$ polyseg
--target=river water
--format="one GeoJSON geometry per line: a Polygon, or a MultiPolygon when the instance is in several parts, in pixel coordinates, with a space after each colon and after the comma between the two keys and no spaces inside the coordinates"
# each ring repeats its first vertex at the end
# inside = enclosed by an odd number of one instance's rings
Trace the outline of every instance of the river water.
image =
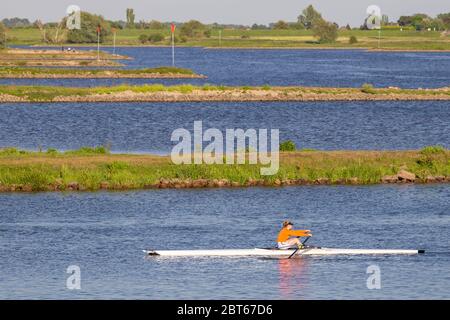
{"type": "Polygon", "coordinates": [[[245,298],[278,299],[349,298],[392,299],[449,298],[450,276],[448,272],[450,264],[450,185],[429,185],[425,186],[375,186],[369,187],[335,186],[235,189],[140,191],[130,192],[9,194],[0,194],[0,259],[1,281],[0,298],[87,298],[192,299],[245,298]],[[298,227],[312,228],[314,236],[310,244],[346,248],[422,248],[428,251],[423,256],[372,256],[306,257],[290,260],[251,258],[145,258],[141,249],[247,248],[273,246],[280,222],[286,218],[294,219],[298,227]],[[67,269],[72,264],[81,269],[81,290],[66,289],[67,269]],[[381,289],[367,289],[367,266],[379,266],[381,273],[381,289]]]}
{"type": "Polygon", "coordinates": [[[0,146],[14,146],[29,149],[47,148],[72,149],[87,146],[110,144],[115,152],[148,152],[161,154],[169,153],[174,144],[170,140],[172,131],[178,128],[184,128],[192,132],[194,121],[202,120],[204,129],[215,127],[223,131],[228,128],[254,129],[273,128],[280,130],[280,140],[293,140],[299,148],[310,148],[326,150],[359,149],[418,149],[428,145],[440,144],[450,148],[450,110],[448,101],[419,101],[415,102],[305,102],[251,103],[92,103],[78,104],[74,103],[50,104],[0,104],[0,146]]]}
{"type": "MultiPolygon", "coordinates": [[[[310,186],[268,188],[189,190],[155,190],[124,192],[40,193],[0,194],[0,299],[86,299],[90,298],[187,299],[251,298],[270,299],[395,299],[450,298],[450,185],[310,186]],[[311,244],[344,248],[379,248],[426,249],[426,254],[415,256],[368,256],[306,257],[289,260],[250,258],[145,259],[141,249],[248,248],[273,246],[280,222],[287,218],[294,220],[298,227],[312,229],[314,234],[311,244]],[[68,266],[78,266],[81,271],[81,290],[69,290],[66,286],[68,266]],[[368,290],[368,266],[378,266],[381,272],[381,289],[368,290]]],[[[449,102],[281,102],[277,103],[190,103],[0,104],[0,147],[13,146],[29,149],[46,148],[71,149],[109,143],[115,152],[143,152],[166,153],[171,149],[170,133],[181,126],[192,131],[193,121],[202,120],[205,128],[279,128],[282,140],[293,139],[299,148],[333,149],[415,149],[435,143],[450,147],[449,102]]],[[[378,86],[423,87],[441,87],[449,84],[450,53],[378,53],[353,50],[211,50],[188,48],[176,50],[178,64],[209,76],[208,80],[196,80],[191,82],[246,85],[293,85],[358,86],[368,81],[378,86]]],[[[119,48],[118,52],[134,56],[127,67],[151,67],[170,63],[169,48],[119,48]]],[[[94,85],[126,82],[147,83],[143,80],[81,80],[1,80],[0,83],[74,85],[94,85]]],[[[155,82],[176,83],[181,81],[167,80],[155,82]]]]}
{"type": "MultiPolygon", "coordinates": [[[[365,82],[380,87],[396,86],[404,88],[425,88],[444,87],[449,85],[450,52],[370,52],[363,50],[303,50],[293,49],[285,50],[215,49],[193,48],[176,48],[176,66],[190,68],[196,72],[208,76],[208,79],[192,80],[107,79],[35,80],[0,79],[0,83],[61,85],[76,86],[93,86],[126,83],[134,84],[155,83],[175,84],[179,83],[235,85],[247,86],[254,85],[265,85],[280,86],[293,85],[339,87],[361,87],[365,82]]],[[[155,67],[172,64],[171,48],[153,48],[121,47],[115,52],[133,57],[133,60],[125,60],[126,68],[136,68],[155,67]]],[[[102,48],[102,50],[112,52],[112,48],[102,48]]],[[[83,48],[95,50],[97,48],[83,48]]]]}

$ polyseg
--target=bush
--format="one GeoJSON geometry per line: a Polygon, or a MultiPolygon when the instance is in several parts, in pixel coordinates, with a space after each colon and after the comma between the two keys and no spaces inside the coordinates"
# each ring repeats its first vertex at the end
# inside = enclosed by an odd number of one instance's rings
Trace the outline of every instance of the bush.
{"type": "Polygon", "coordinates": [[[205,25],[204,25],[200,22],[196,20],[190,20],[182,25],[180,29],[180,35],[189,38],[198,38],[204,36],[205,29],[205,25]]]}
{"type": "Polygon", "coordinates": [[[353,36],[350,36],[349,40],[349,44],[356,44],[358,41],[356,36],[352,35],[353,36]]]}
{"type": "Polygon", "coordinates": [[[143,44],[147,42],[149,38],[147,35],[143,34],[139,35],[139,41],[143,44]]]}
{"type": "Polygon", "coordinates": [[[210,38],[212,34],[211,30],[205,30],[204,33],[203,33],[206,38],[210,38]]]}
{"type": "Polygon", "coordinates": [[[164,29],[164,24],[158,21],[154,20],[153,20],[151,21],[150,21],[148,25],[149,27],[149,29],[156,30],[160,30],[164,29]]]}
{"type": "Polygon", "coordinates": [[[7,148],[0,149],[0,155],[15,155],[19,154],[19,150],[17,148],[11,147],[5,147],[7,148]]]}
{"type": "Polygon", "coordinates": [[[368,84],[366,83],[362,85],[361,91],[364,93],[373,94],[375,93],[374,86],[372,84],[368,84]]]}
{"type": "Polygon", "coordinates": [[[436,154],[445,153],[446,149],[442,146],[440,145],[436,145],[434,146],[427,146],[423,148],[420,152],[423,155],[429,155],[436,154]]]}
{"type": "Polygon", "coordinates": [[[296,151],[296,146],[294,142],[290,140],[287,140],[282,142],[279,147],[279,151],[285,152],[296,151]]]}
{"type": "Polygon", "coordinates": [[[82,155],[101,154],[109,154],[110,152],[109,147],[101,146],[97,146],[99,147],[81,147],[81,148],[77,150],[72,150],[64,152],[67,154],[78,155],[82,155]]]}
{"type": "Polygon", "coordinates": [[[289,24],[286,22],[282,20],[280,20],[273,25],[273,29],[278,30],[285,30],[289,29],[289,24]]]}
{"type": "MultiPolygon", "coordinates": [[[[174,42],[177,43],[183,43],[187,42],[188,38],[185,36],[179,36],[175,35],[174,38],[174,42]]],[[[171,38],[169,42],[171,45],[171,38]]]]}
{"type": "Polygon", "coordinates": [[[322,43],[331,43],[336,41],[338,37],[338,27],[334,24],[326,21],[320,20],[313,25],[313,33],[315,37],[319,38],[319,42],[322,43]]]}
{"type": "Polygon", "coordinates": [[[151,34],[148,38],[148,39],[151,43],[155,43],[163,41],[165,38],[165,36],[161,33],[157,33],[155,34],[151,34]]]}

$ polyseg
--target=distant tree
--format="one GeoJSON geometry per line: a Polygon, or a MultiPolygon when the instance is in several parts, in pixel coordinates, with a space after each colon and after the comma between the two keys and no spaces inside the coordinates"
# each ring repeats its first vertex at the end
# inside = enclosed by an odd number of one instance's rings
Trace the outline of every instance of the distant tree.
{"type": "Polygon", "coordinates": [[[347,24],[345,28],[347,30],[351,30],[351,28],[349,24],[347,24]]]}
{"type": "Polygon", "coordinates": [[[97,43],[97,28],[100,27],[100,42],[104,41],[105,37],[109,35],[111,27],[109,23],[101,16],[92,14],[85,12],[81,12],[81,29],[77,29],[69,30],[67,34],[67,42],[72,43],[97,43]]]}
{"type": "Polygon", "coordinates": [[[301,15],[299,16],[298,17],[298,22],[302,24],[303,24],[306,29],[310,29],[313,28],[314,24],[324,20],[319,12],[315,10],[315,8],[311,5],[308,6],[308,7],[303,10],[301,15]]]}
{"type": "Polygon", "coordinates": [[[424,29],[427,28],[430,23],[431,19],[428,15],[419,13],[411,16],[401,16],[398,21],[399,26],[412,26],[417,30],[419,31],[424,29]]]}
{"type": "Polygon", "coordinates": [[[415,14],[413,17],[412,24],[416,29],[417,30],[419,31],[427,28],[431,19],[430,18],[428,15],[424,14],[415,14]]]}
{"type": "Polygon", "coordinates": [[[447,28],[445,24],[442,19],[436,18],[437,19],[432,19],[429,24],[429,28],[431,28],[433,30],[439,31],[446,30],[447,28]]]}
{"type": "Polygon", "coordinates": [[[336,24],[321,20],[322,21],[317,21],[315,22],[312,30],[315,37],[317,37],[321,43],[330,43],[335,42],[338,36],[338,28],[336,24]]]}
{"type": "Polygon", "coordinates": [[[6,29],[5,25],[1,22],[0,23],[0,48],[4,48],[6,44],[6,29]]]}
{"type": "Polygon", "coordinates": [[[137,27],[140,29],[147,29],[149,28],[148,23],[143,20],[141,20],[137,23],[137,27]]]}
{"type": "Polygon", "coordinates": [[[151,20],[148,25],[149,25],[149,29],[154,30],[162,30],[164,28],[164,24],[156,20],[151,20]]]}
{"type": "Polygon", "coordinates": [[[39,29],[39,30],[41,34],[41,39],[43,42],[47,42],[46,36],[46,32],[45,27],[41,20],[37,20],[34,22],[34,26],[39,29]]]}
{"type": "Polygon", "coordinates": [[[388,15],[384,14],[383,13],[381,20],[381,24],[382,26],[389,25],[389,19],[388,15]]]}
{"type": "Polygon", "coordinates": [[[28,27],[32,26],[32,25],[28,19],[24,18],[23,19],[16,17],[12,18],[6,18],[1,21],[3,23],[5,27],[10,28],[19,28],[28,27]]]}
{"type": "Polygon", "coordinates": [[[285,30],[289,29],[289,24],[282,20],[277,21],[273,26],[273,29],[281,30],[285,30]]]}
{"type": "Polygon", "coordinates": [[[117,21],[108,21],[109,25],[110,23],[111,28],[119,29],[121,30],[125,28],[126,26],[126,22],[121,20],[117,21]]]}
{"type": "Polygon", "coordinates": [[[256,23],[252,25],[251,28],[253,30],[262,30],[270,28],[266,25],[262,24],[256,24],[256,23]]]}
{"type": "Polygon", "coordinates": [[[190,20],[182,25],[180,29],[180,35],[189,38],[196,38],[204,36],[204,31],[205,33],[206,26],[204,25],[200,22],[196,20],[190,20]]]}
{"type": "Polygon", "coordinates": [[[397,22],[399,25],[400,26],[410,26],[412,24],[413,18],[412,16],[400,16],[400,17],[397,22]]]}
{"type": "Polygon", "coordinates": [[[443,13],[438,15],[437,18],[441,20],[443,23],[443,24],[446,29],[450,29],[450,12],[448,13],[443,13]]]}
{"type": "Polygon", "coordinates": [[[130,28],[134,28],[135,26],[135,18],[134,9],[130,8],[128,8],[126,9],[126,13],[127,27],[130,28]]]}

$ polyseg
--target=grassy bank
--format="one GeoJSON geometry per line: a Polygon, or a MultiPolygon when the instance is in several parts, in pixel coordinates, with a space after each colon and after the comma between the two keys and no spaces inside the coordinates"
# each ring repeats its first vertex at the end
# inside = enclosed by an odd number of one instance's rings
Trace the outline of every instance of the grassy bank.
{"type": "Polygon", "coordinates": [[[367,184],[413,182],[450,182],[450,151],[439,147],[429,147],[415,151],[301,151],[280,153],[280,169],[275,176],[260,176],[260,165],[173,165],[168,157],[145,155],[129,155],[111,154],[104,148],[87,148],[62,153],[55,150],[39,152],[20,151],[16,149],[0,149],[0,191],[35,191],[90,190],[109,189],[114,190],[156,188],[244,187],[251,186],[270,186],[316,184],[367,184]]]}
{"type": "Polygon", "coordinates": [[[140,102],[144,101],[153,102],[217,101],[334,101],[399,100],[450,100],[450,87],[437,89],[412,89],[390,88],[375,88],[369,84],[359,88],[293,87],[235,87],[204,85],[205,86],[182,85],[168,86],[157,84],[139,86],[123,85],[108,87],[82,87],[16,86],[6,85],[0,86],[0,102],[140,102]]]}
{"type": "Polygon", "coordinates": [[[195,74],[192,70],[183,68],[171,67],[163,67],[139,69],[111,69],[107,70],[97,69],[71,69],[49,68],[33,68],[11,67],[0,68],[0,78],[81,78],[202,78],[203,76],[195,74]]]}
{"type": "MultiPolygon", "coordinates": [[[[178,42],[176,46],[193,46],[233,48],[251,48],[255,47],[266,48],[342,48],[346,47],[372,49],[380,47],[389,50],[450,50],[450,37],[436,31],[394,30],[383,29],[381,33],[380,43],[377,30],[339,30],[339,37],[335,43],[318,43],[311,30],[255,30],[233,29],[223,29],[219,38],[219,30],[211,30],[210,38],[188,38],[178,42]],[[350,45],[349,40],[352,35],[359,41],[350,45]]],[[[117,46],[143,46],[139,39],[141,35],[160,34],[164,36],[163,40],[150,45],[161,46],[170,45],[170,30],[160,29],[156,30],[148,29],[125,29],[117,31],[116,42],[117,46]]],[[[43,45],[41,35],[38,29],[14,29],[9,32],[9,44],[43,45]]],[[[110,35],[102,45],[112,45],[112,38],[110,35]]],[[[177,28],[176,37],[181,38],[177,28]]]]}

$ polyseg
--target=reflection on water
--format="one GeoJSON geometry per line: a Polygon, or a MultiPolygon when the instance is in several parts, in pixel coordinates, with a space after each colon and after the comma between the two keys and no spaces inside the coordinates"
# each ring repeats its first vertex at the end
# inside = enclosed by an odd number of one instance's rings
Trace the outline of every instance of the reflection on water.
{"type": "Polygon", "coordinates": [[[283,258],[278,260],[279,281],[279,285],[280,299],[300,299],[305,296],[305,290],[307,290],[307,279],[306,275],[309,267],[308,259],[304,259],[303,257],[294,257],[290,259],[283,258]]]}
{"type": "Polygon", "coordinates": [[[413,185],[405,186],[384,185],[380,186],[312,186],[276,188],[185,190],[156,190],[117,192],[71,193],[0,194],[0,242],[0,265],[1,275],[0,298],[78,298],[243,299],[317,299],[448,298],[450,254],[449,185],[413,185]],[[143,249],[209,249],[270,247],[276,237],[280,223],[287,217],[314,231],[309,245],[346,248],[424,248],[428,254],[415,256],[381,257],[358,256],[344,257],[305,257],[286,260],[246,258],[162,259],[144,259],[143,249]],[[67,290],[65,286],[67,266],[80,265],[82,276],[82,291],[67,290]],[[368,290],[366,286],[366,267],[372,264],[380,265],[382,275],[382,290],[368,290]]]}

